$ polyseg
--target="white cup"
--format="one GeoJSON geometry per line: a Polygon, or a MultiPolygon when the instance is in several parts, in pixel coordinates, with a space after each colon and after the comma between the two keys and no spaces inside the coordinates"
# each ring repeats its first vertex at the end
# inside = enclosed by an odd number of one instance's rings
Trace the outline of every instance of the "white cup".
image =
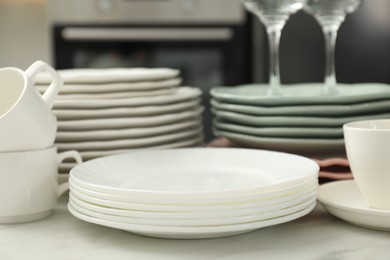
{"type": "Polygon", "coordinates": [[[20,152],[0,153],[0,224],[20,223],[33,221],[47,217],[51,212],[55,205],[59,196],[68,190],[68,183],[58,184],[58,167],[61,162],[68,158],[74,159],[77,163],[81,163],[82,159],[78,152],[74,151],[69,151],[57,154],[57,147],[53,147],[46,149],[20,152]]]}
{"type": "Polygon", "coordinates": [[[55,116],[51,110],[54,104],[54,100],[63,84],[63,80],[55,70],[47,64],[42,61],[35,61],[25,72],[17,68],[9,67],[0,69],[0,152],[23,151],[41,149],[47,148],[53,145],[55,140],[57,127],[57,121],[55,116]],[[35,87],[34,82],[37,74],[42,71],[47,71],[52,77],[52,82],[42,96],[35,87]]]}
{"type": "Polygon", "coordinates": [[[371,207],[377,209],[390,210],[390,119],[378,119],[374,120],[359,121],[348,123],[343,126],[346,150],[348,159],[353,176],[359,189],[371,207]]]}

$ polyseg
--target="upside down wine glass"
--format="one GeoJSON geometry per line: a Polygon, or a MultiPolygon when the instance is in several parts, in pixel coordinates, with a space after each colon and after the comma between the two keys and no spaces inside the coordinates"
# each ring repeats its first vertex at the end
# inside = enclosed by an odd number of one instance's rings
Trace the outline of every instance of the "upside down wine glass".
{"type": "Polygon", "coordinates": [[[247,10],[256,15],[266,28],[268,38],[270,62],[269,67],[270,70],[269,75],[269,95],[281,95],[280,83],[279,60],[279,47],[281,32],[290,15],[296,12],[303,7],[307,0],[243,0],[244,5],[247,10]]]}
{"type": "Polygon", "coordinates": [[[313,15],[322,28],[325,40],[325,81],[324,79],[325,84],[324,95],[333,95],[337,94],[335,67],[335,47],[338,29],[345,19],[346,15],[355,11],[361,4],[362,0],[308,0],[304,10],[313,15]]]}

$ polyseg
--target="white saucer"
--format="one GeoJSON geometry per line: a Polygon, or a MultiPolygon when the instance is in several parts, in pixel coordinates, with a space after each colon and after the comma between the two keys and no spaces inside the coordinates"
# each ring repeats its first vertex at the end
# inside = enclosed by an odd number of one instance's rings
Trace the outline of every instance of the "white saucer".
{"type": "Polygon", "coordinates": [[[390,211],[370,208],[367,201],[363,197],[358,188],[354,180],[345,180],[341,181],[337,181],[321,185],[319,189],[318,199],[326,210],[333,215],[339,218],[356,225],[367,228],[385,231],[390,231],[390,211]]]}

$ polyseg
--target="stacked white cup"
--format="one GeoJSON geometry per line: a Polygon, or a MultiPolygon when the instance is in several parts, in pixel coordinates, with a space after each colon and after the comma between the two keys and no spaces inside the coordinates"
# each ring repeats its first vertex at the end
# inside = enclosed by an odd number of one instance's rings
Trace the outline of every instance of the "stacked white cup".
{"type": "Polygon", "coordinates": [[[57,176],[59,163],[67,158],[72,158],[80,163],[82,157],[75,151],[70,151],[58,154],[57,149],[54,145],[57,127],[57,121],[55,116],[52,112],[53,103],[63,83],[62,79],[54,69],[43,61],[36,61],[25,72],[17,68],[9,67],[0,69],[0,223],[19,223],[33,221],[43,218],[49,215],[54,207],[59,196],[69,188],[67,183],[58,185],[57,176]],[[34,83],[36,75],[43,70],[49,72],[52,77],[52,83],[42,96],[35,88],[34,83]]]}

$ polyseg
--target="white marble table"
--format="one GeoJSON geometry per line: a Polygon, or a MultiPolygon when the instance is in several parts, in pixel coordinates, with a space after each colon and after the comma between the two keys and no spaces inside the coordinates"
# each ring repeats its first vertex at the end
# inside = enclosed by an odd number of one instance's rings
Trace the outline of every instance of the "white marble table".
{"type": "Polygon", "coordinates": [[[390,232],[375,231],[354,226],[330,216],[319,204],[309,215],[292,222],[262,229],[242,235],[217,239],[195,240],[171,240],[150,238],[132,234],[127,232],[96,225],[82,221],[70,215],[66,207],[68,196],[63,196],[51,216],[43,220],[31,223],[14,225],[0,225],[0,260],[37,259],[41,260],[100,259],[120,260],[125,259],[167,259],[171,260],[202,259],[237,259],[241,260],[254,259],[297,259],[301,260],[310,259],[320,259],[324,260],[339,259],[390,259],[390,232]]]}

